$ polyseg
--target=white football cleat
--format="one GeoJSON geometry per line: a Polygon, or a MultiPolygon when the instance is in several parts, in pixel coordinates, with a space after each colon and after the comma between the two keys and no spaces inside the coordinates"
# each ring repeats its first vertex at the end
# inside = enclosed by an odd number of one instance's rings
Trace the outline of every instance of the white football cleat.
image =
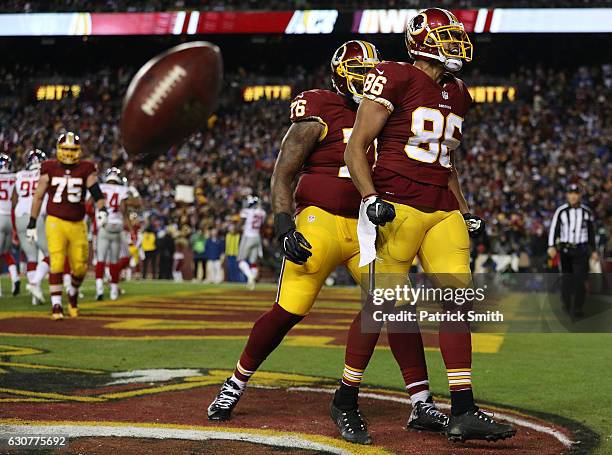
{"type": "Polygon", "coordinates": [[[45,303],[45,298],[41,288],[40,285],[34,285],[28,284],[26,287],[29,292],[31,293],[32,297],[32,304],[35,305],[45,303]],[[38,303],[34,303],[34,300],[38,301],[36,302],[38,303]]]}

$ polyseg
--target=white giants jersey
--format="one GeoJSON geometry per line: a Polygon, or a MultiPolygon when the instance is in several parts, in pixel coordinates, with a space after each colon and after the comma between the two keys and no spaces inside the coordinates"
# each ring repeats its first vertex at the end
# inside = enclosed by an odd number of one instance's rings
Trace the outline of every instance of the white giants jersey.
{"type": "Polygon", "coordinates": [[[123,214],[121,211],[121,202],[130,197],[130,192],[128,186],[113,184],[103,183],[99,185],[105,197],[108,214],[108,224],[123,225],[123,214]]]}
{"type": "Polygon", "coordinates": [[[12,209],[12,195],[15,184],[16,177],[15,173],[0,173],[0,216],[10,216],[12,209]]]}
{"type": "MultiPolygon", "coordinates": [[[[30,214],[34,195],[37,188],[40,176],[40,169],[33,169],[31,170],[22,170],[16,173],[15,191],[17,195],[17,203],[15,207],[15,216],[20,217],[25,216],[30,214]]],[[[46,204],[48,196],[45,194],[40,213],[42,216],[46,211],[46,204]]]]}
{"type": "Polygon", "coordinates": [[[243,236],[248,237],[255,237],[260,235],[260,230],[266,217],[266,213],[263,209],[259,208],[246,208],[241,210],[240,214],[241,218],[245,219],[243,230],[243,236]]]}

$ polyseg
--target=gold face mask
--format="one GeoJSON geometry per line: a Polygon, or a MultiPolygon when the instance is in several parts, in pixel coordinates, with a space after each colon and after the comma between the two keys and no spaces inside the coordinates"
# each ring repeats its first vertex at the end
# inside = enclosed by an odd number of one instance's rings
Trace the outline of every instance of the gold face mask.
{"type": "Polygon", "coordinates": [[[363,86],[366,74],[370,69],[375,67],[378,61],[371,61],[367,62],[355,58],[340,62],[337,69],[338,75],[347,79],[347,87],[351,94],[361,97],[363,96],[363,86]]]}
{"type": "Polygon", "coordinates": [[[81,149],[79,137],[71,132],[61,135],[58,141],[56,152],[57,160],[62,163],[68,165],[72,165],[78,163],[81,157],[81,149]]]}
{"type": "Polygon", "coordinates": [[[467,34],[462,27],[455,25],[446,25],[434,29],[429,32],[424,42],[428,46],[439,48],[441,54],[448,58],[458,58],[468,62],[472,61],[473,49],[472,44],[467,34]]]}
{"type": "Polygon", "coordinates": [[[78,163],[80,159],[81,155],[81,151],[80,147],[72,148],[66,147],[62,147],[58,146],[57,151],[57,158],[61,163],[70,165],[78,163]]]}

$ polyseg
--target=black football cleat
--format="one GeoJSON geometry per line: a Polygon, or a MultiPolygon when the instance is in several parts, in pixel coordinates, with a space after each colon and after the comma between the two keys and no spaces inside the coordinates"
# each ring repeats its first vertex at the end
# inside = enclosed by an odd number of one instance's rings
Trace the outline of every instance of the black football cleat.
{"type": "Polygon", "coordinates": [[[449,421],[449,417],[437,409],[434,403],[424,402],[420,401],[413,408],[407,423],[407,428],[416,430],[438,432],[442,432],[447,429],[449,421]]]}
{"type": "Polygon", "coordinates": [[[18,280],[13,282],[12,283],[12,295],[15,296],[19,295],[20,291],[20,280],[18,280]]]}
{"type": "Polygon", "coordinates": [[[337,427],[342,438],[349,442],[357,444],[368,445],[372,443],[372,438],[368,432],[367,425],[362,416],[358,408],[346,411],[344,411],[334,405],[333,400],[330,409],[330,415],[337,427]]]}
{"type": "Polygon", "coordinates": [[[491,416],[480,410],[476,409],[464,413],[459,415],[450,417],[447,432],[448,439],[452,442],[463,442],[469,440],[478,440],[495,441],[510,438],[515,435],[517,430],[512,425],[498,423],[491,418],[491,416]]]}
{"type": "Polygon", "coordinates": [[[213,401],[209,406],[207,410],[207,415],[209,420],[222,421],[230,420],[232,411],[238,402],[243,392],[237,384],[228,377],[223,384],[220,391],[213,401]]]}

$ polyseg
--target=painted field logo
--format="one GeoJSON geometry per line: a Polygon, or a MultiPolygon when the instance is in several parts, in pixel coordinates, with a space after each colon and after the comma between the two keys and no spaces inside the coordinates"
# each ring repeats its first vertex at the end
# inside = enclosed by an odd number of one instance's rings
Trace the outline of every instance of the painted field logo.
{"type": "MultiPolygon", "coordinates": [[[[52,433],[69,435],[71,451],[91,454],[106,453],[127,448],[136,450],[143,443],[159,454],[172,454],[179,450],[188,453],[267,453],[278,450],[288,453],[310,451],[319,453],[379,455],[395,453],[426,453],[452,454],[458,449],[441,434],[404,431],[405,423],[410,411],[410,400],[404,392],[380,389],[363,389],[360,402],[363,412],[369,416],[374,445],[370,447],[352,445],[340,439],[334,426],[327,416],[336,381],[331,379],[288,373],[258,372],[249,383],[249,389],[236,409],[228,427],[207,420],[205,406],[216,394],[220,385],[232,372],[228,370],[180,369],[145,369],[120,372],[88,371],[48,371],[23,368],[24,364],[19,368],[5,367],[0,395],[3,411],[0,421],[0,438],[52,433]],[[39,411],[44,404],[44,415],[39,411]]],[[[511,422],[519,428],[518,436],[495,448],[497,453],[516,452],[550,455],[570,452],[575,434],[563,426],[495,406],[486,406],[485,410],[494,411],[496,419],[511,422]]],[[[492,447],[485,442],[474,442],[469,444],[473,451],[485,453],[492,447]]],[[[35,353],[25,348],[12,347],[11,355],[30,355],[35,353]]],[[[439,407],[448,413],[449,405],[442,399],[438,399],[439,407]]]]}

